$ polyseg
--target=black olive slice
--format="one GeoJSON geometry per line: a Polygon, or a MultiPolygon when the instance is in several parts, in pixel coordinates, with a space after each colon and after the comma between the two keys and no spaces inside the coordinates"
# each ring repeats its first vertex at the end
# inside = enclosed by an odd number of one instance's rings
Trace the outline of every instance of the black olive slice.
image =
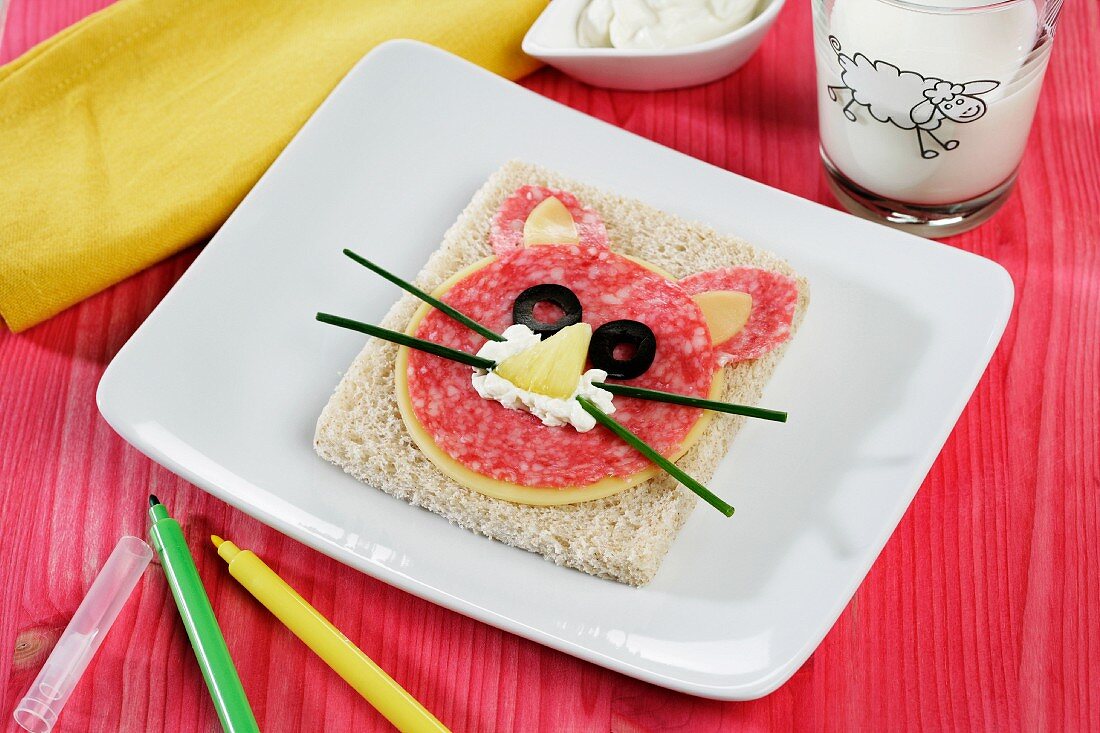
{"type": "Polygon", "coordinates": [[[525,325],[545,339],[564,328],[582,322],[582,309],[579,300],[571,290],[561,285],[549,284],[540,284],[524,290],[516,299],[513,306],[513,323],[525,325]],[[550,303],[562,310],[563,314],[555,323],[546,323],[537,319],[533,313],[538,303],[550,303]]]}
{"type": "Polygon", "coordinates": [[[646,372],[654,360],[656,349],[656,338],[651,329],[643,323],[631,320],[616,320],[604,324],[594,331],[589,348],[589,359],[594,367],[606,371],[611,378],[624,379],[632,379],[646,372]],[[621,345],[634,351],[627,359],[616,359],[615,351],[621,345]]]}

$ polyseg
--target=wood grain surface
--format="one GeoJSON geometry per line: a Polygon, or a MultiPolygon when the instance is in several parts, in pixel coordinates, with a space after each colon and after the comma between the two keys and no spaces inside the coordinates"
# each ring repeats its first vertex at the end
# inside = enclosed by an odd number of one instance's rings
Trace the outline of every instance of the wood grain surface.
{"type": "MultiPolygon", "coordinates": [[[[455,731],[880,731],[913,730],[1100,731],[1100,225],[1100,7],[1095,0],[1070,0],[1065,8],[1018,191],[992,222],[949,243],[999,261],[1018,287],[1015,311],[987,373],[911,507],[863,585],[815,654],[779,692],[751,703],[719,703],[673,693],[599,668],[421,601],[330,560],[235,511],[149,461],[118,438],[98,415],[93,394],[103,368],[191,262],[196,251],[185,252],[18,336],[0,334],[0,636],[9,651],[0,655],[4,724],[119,536],[146,534],[145,496],[157,492],[183,521],[191,547],[200,549],[213,528],[258,553],[455,731]]],[[[791,0],[759,54],[738,74],[707,86],[663,93],[622,93],[589,88],[549,69],[523,82],[538,92],[706,161],[800,196],[832,204],[819,171],[809,2],[791,0]]],[[[150,569],[64,711],[58,731],[210,731],[218,726],[162,577],[150,569]]],[[[264,731],[382,731],[389,725],[232,582],[211,551],[196,556],[264,731]]],[[[102,0],[13,0],[1,59],[8,59],[106,3],[102,0]]]]}

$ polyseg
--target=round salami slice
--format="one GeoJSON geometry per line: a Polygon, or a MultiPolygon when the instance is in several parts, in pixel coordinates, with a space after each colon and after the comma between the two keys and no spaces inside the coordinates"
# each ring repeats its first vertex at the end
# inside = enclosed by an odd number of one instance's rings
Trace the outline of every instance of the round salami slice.
{"type": "Polygon", "coordinates": [[[797,283],[791,278],[772,271],[747,267],[717,269],[691,275],[678,282],[691,295],[712,291],[738,291],[748,293],[753,302],[749,318],[742,330],[723,343],[715,345],[720,365],[758,358],[789,339],[798,296],[797,283]]]}
{"type": "Polygon", "coordinates": [[[490,242],[495,253],[499,255],[524,246],[523,239],[524,225],[530,212],[542,201],[551,196],[559,199],[572,216],[577,229],[580,245],[608,248],[608,236],[602,220],[596,212],[580,203],[575,195],[566,191],[538,186],[527,185],[518,189],[505,200],[492,219],[490,234],[490,242]]]}
{"type": "MultiPolygon", "coordinates": [[[[630,319],[649,325],[657,339],[656,355],[649,369],[628,384],[696,396],[708,395],[716,365],[702,311],[678,284],[600,246],[542,245],[513,250],[452,286],[441,299],[499,333],[511,324],[514,299],[527,288],[545,283],[567,286],[582,303],[584,318],[594,329],[611,320],[630,319]]],[[[409,351],[407,369],[408,393],[415,416],[440,449],[468,468],[486,476],[528,487],[583,487],[608,477],[627,477],[651,466],[646,458],[602,426],[581,434],[570,426],[548,427],[530,413],[505,408],[498,402],[481,398],[472,388],[470,367],[418,351],[409,351]]],[[[616,396],[614,418],[666,456],[675,454],[703,411],[699,409],[616,396]]],[[[415,336],[472,353],[479,349],[485,339],[434,309],[419,322],[415,336]]]]}

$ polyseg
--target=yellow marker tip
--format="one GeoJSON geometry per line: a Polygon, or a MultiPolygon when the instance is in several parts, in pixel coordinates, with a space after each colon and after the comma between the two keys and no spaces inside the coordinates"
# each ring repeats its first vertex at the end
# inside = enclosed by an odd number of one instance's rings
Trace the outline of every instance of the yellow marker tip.
{"type": "Polygon", "coordinates": [[[216,548],[220,548],[220,547],[225,541],[220,537],[216,535],[211,535],[211,540],[216,548]]]}

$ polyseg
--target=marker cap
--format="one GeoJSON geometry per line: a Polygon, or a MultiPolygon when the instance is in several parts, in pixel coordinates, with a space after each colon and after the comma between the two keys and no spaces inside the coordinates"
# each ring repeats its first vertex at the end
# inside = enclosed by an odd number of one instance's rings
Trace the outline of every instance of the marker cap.
{"type": "Polygon", "coordinates": [[[16,724],[33,733],[49,733],[72,692],[152,557],[152,549],[138,537],[124,536],[120,540],[106,562],[35,680],[13,713],[16,724]]]}

